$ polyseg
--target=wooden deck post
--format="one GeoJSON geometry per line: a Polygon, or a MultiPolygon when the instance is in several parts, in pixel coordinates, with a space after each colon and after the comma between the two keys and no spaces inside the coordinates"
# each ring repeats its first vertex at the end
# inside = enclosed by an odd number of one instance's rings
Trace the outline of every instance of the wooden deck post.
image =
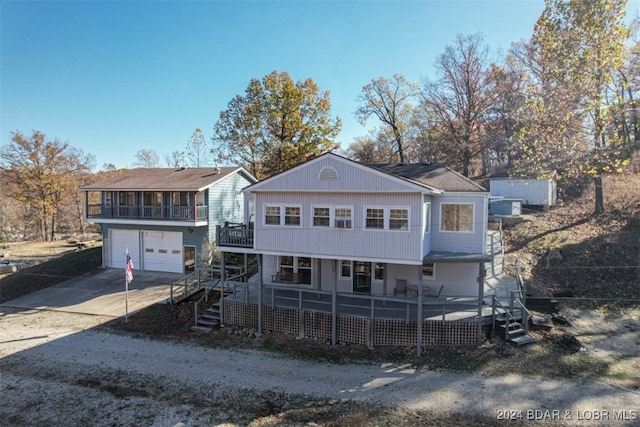
{"type": "Polygon", "coordinates": [[[224,327],[224,299],[225,277],[225,252],[220,252],[221,263],[220,296],[220,327],[224,327]]]}
{"type": "Polygon", "coordinates": [[[334,283],[332,293],[332,346],[337,346],[337,285],[339,272],[338,269],[339,265],[337,264],[337,260],[333,260],[334,274],[335,272],[334,283]]]}
{"type": "Polygon", "coordinates": [[[263,289],[263,281],[262,266],[263,258],[262,254],[257,254],[258,272],[258,311],[257,315],[258,321],[258,326],[257,335],[260,336],[263,334],[263,303],[262,299],[263,289]]]}
{"type": "Polygon", "coordinates": [[[421,356],[422,348],[422,336],[423,314],[423,285],[422,268],[419,269],[418,288],[418,293],[417,298],[418,302],[417,309],[417,320],[416,343],[416,353],[417,357],[421,356]]]}
{"type": "Polygon", "coordinates": [[[478,335],[477,344],[479,347],[482,343],[482,310],[484,295],[484,287],[486,272],[484,262],[479,262],[479,276],[478,280],[479,284],[478,301],[478,335]]]}

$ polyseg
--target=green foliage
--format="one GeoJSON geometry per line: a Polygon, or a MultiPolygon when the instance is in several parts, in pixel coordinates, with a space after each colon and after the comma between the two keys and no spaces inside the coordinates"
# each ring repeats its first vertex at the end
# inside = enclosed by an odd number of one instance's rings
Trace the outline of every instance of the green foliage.
{"type": "Polygon", "coordinates": [[[261,179],[283,171],[323,153],[334,150],[339,146],[333,142],[341,128],[340,118],[331,118],[329,92],[321,91],[311,79],[294,82],[288,73],[275,71],[259,80],[252,79],[243,96],[237,96],[229,102],[227,109],[221,113],[219,119],[214,128],[215,135],[213,139],[217,145],[219,159],[245,166],[256,178],[261,179]]]}

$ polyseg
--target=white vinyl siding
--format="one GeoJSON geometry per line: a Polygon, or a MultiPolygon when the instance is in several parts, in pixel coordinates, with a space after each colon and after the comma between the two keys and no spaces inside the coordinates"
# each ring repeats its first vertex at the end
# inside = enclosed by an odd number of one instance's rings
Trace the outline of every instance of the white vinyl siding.
{"type": "Polygon", "coordinates": [[[367,259],[373,262],[392,262],[396,260],[403,260],[417,265],[422,263],[422,195],[418,193],[385,193],[381,194],[349,193],[276,192],[270,193],[255,192],[256,218],[263,218],[256,223],[254,249],[263,253],[301,255],[331,259],[367,259]],[[365,230],[364,216],[365,206],[378,207],[390,207],[408,210],[409,230],[384,230],[384,236],[380,235],[381,230],[365,230]],[[280,216],[285,206],[301,206],[301,226],[276,226],[265,223],[266,208],[280,206],[280,216]],[[318,213],[322,212],[326,216],[326,209],[317,211],[314,208],[330,208],[330,226],[314,224],[314,221],[320,221],[318,213]],[[345,219],[344,228],[337,228],[336,219],[340,220],[340,214],[346,218],[349,211],[351,220],[345,219]]]}

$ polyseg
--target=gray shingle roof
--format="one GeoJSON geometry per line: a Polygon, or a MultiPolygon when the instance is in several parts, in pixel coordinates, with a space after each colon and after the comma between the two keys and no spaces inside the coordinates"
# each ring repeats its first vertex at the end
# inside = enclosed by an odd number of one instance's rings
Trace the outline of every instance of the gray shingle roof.
{"type": "Polygon", "coordinates": [[[438,163],[399,163],[395,164],[372,164],[368,166],[399,177],[429,188],[455,192],[488,192],[485,188],[447,167],[438,163]]]}
{"type": "Polygon", "coordinates": [[[83,187],[82,190],[91,191],[122,191],[126,190],[133,191],[198,191],[208,187],[225,177],[241,169],[237,167],[223,167],[221,168],[187,168],[183,169],[167,168],[138,168],[120,172],[116,175],[104,181],[83,187]]]}

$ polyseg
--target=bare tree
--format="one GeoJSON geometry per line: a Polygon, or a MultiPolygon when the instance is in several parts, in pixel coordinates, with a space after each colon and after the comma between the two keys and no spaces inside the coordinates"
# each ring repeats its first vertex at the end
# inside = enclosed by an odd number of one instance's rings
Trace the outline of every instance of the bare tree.
{"type": "Polygon", "coordinates": [[[183,155],[190,167],[200,167],[211,166],[214,161],[214,156],[212,155],[211,148],[207,146],[207,143],[204,135],[200,128],[196,128],[194,132],[190,138],[185,151],[183,155]]]}
{"type": "Polygon", "coordinates": [[[155,168],[159,167],[160,161],[159,155],[155,151],[151,149],[142,149],[137,151],[136,156],[135,154],[136,160],[135,165],[145,168],[155,168]]]}
{"type": "Polygon", "coordinates": [[[438,57],[435,65],[438,76],[438,80],[425,82],[423,90],[423,107],[432,114],[438,124],[437,128],[442,138],[449,143],[449,151],[454,152],[456,162],[462,170],[463,175],[468,177],[473,159],[482,151],[482,124],[490,106],[487,91],[489,83],[488,64],[488,50],[480,34],[473,35],[458,35],[454,43],[445,47],[445,52],[438,57]]]}
{"type": "Polygon", "coordinates": [[[355,114],[361,124],[365,125],[371,116],[375,116],[383,125],[391,130],[395,144],[395,148],[401,162],[405,162],[405,147],[404,134],[411,118],[414,99],[418,92],[416,84],[410,83],[402,74],[395,74],[392,79],[381,77],[373,80],[362,88],[362,93],[358,98],[360,105],[355,114]]]}

